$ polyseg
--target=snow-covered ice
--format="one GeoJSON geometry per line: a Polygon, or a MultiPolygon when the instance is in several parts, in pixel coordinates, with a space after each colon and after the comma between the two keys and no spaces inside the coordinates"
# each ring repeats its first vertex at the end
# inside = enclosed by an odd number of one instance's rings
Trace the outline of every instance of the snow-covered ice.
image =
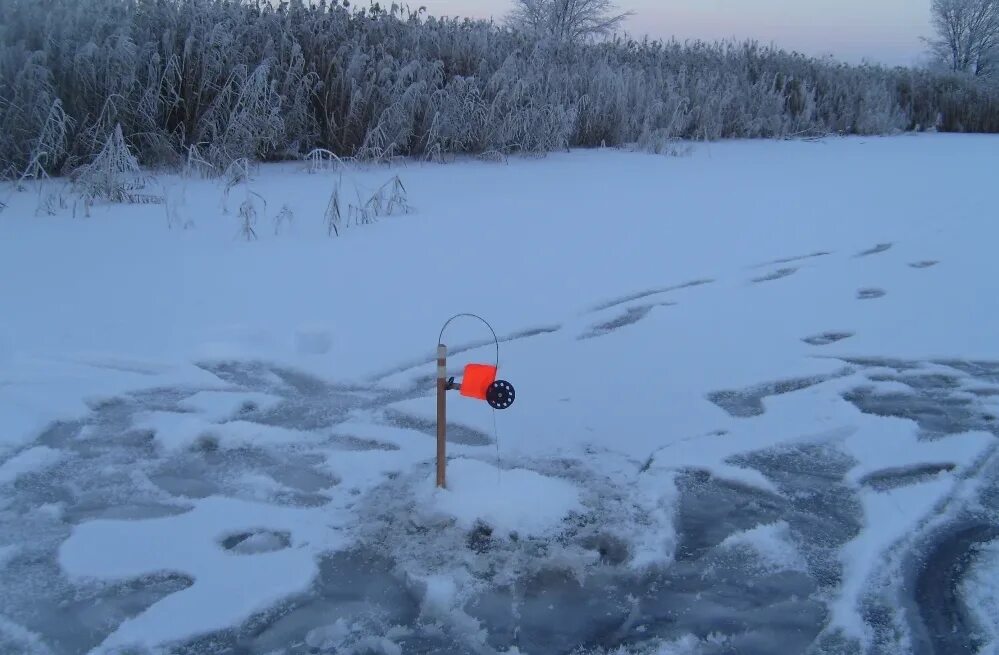
{"type": "Polygon", "coordinates": [[[999,591],[999,576],[995,575],[999,567],[999,541],[994,541],[984,545],[977,551],[975,560],[964,583],[964,590],[967,595],[968,605],[971,609],[975,619],[974,629],[979,630],[980,648],[979,653],[994,652],[999,645],[999,591]]]}
{"type": "Polygon", "coordinates": [[[480,523],[499,533],[536,536],[555,531],[570,513],[581,509],[578,491],[566,481],[541,475],[531,470],[521,469],[502,470],[480,460],[460,458],[450,461],[448,468],[448,484],[446,489],[435,489],[433,478],[419,490],[420,496],[429,511],[438,511],[454,517],[460,527],[470,530],[480,523]]]}
{"type": "Polygon", "coordinates": [[[185,410],[195,412],[201,417],[210,421],[220,421],[237,417],[240,412],[249,412],[269,409],[280,402],[280,398],[269,394],[225,391],[200,391],[184,399],[178,404],[185,410]]]}
{"type": "Polygon", "coordinates": [[[246,502],[228,498],[214,497],[197,502],[190,511],[169,517],[139,521],[91,521],[78,526],[59,549],[59,565],[68,576],[119,580],[161,572],[169,572],[190,578],[190,586],[163,599],[141,615],[124,622],[105,642],[106,646],[138,645],[152,647],[189,635],[209,633],[243,621],[288,596],[306,591],[317,573],[316,555],[337,545],[336,516],[326,515],[326,521],[317,521],[315,512],[246,502]],[[264,548],[265,542],[274,545],[273,533],[260,533],[261,527],[290,534],[286,548],[264,548]],[[229,546],[226,540],[245,535],[243,539],[229,546]]]}
{"type": "Polygon", "coordinates": [[[64,456],[60,451],[44,446],[38,446],[21,451],[0,464],[0,484],[9,484],[14,482],[20,477],[29,473],[41,471],[53,465],[64,456]]]}
{"type": "MultiPolygon", "coordinates": [[[[189,229],[168,229],[162,206],[94,206],[90,218],[35,215],[36,193],[14,193],[0,220],[0,652],[20,653],[541,653],[987,653],[995,646],[999,475],[999,361],[993,175],[999,164],[999,139],[986,136],[923,136],[697,144],[687,158],[595,150],[498,163],[400,164],[309,175],[293,164],[266,165],[228,194],[255,193],[294,214],[291,223],[246,243],[216,181],[160,176],[152,183],[184,193],[189,229]],[[517,386],[517,403],[504,413],[456,395],[449,397],[449,489],[434,490],[434,352],[441,323],[460,311],[488,317],[501,339],[501,376],[517,386]],[[400,174],[416,211],[327,237],[322,218],[334,181],[341,173],[345,184],[371,189],[400,174]]],[[[450,374],[495,357],[490,337],[476,321],[457,321],[447,330],[450,374]]]]}

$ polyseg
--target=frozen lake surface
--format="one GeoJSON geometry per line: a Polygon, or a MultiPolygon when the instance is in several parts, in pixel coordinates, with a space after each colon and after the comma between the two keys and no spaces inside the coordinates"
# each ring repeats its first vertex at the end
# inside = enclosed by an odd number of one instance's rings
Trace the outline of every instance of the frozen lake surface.
{"type": "MultiPolygon", "coordinates": [[[[308,174],[291,165],[266,166],[226,197],[216,182],[160,176],[153,182],[194,224],[168,230],[161,207],[96,207],[89,219],[35,214],[41,196],[71,193],[57,181],[11,194],[0,232],[0,652],[64,655],[83,653],[271,654],[276,653],[989,654],[999,645],[999,346],[995,294],[995,202],[988,179],[999,163],[994,137],[907,137],[700,145],[684,159],[595,150],[527,160],[347,169],[342,183],[362,194],[395,174],[405,181],[415,211],[327,238],[321,216],[338,173],[308,174]],[[434,491],[434,345],[441,322],[462,310],[490,317],[501,338],[501,376],[517,385],[517,404],[501,414],[455,394],[449,401],[449,490],[434,491]],[[295,216],[278,234],[262,223],[257,242],[239,240],[234,198],[252,191],[295,216]]],[[[467,362],[492,360],[490,336],[470,320],[448,332],[453,375],[467,362]]]]}

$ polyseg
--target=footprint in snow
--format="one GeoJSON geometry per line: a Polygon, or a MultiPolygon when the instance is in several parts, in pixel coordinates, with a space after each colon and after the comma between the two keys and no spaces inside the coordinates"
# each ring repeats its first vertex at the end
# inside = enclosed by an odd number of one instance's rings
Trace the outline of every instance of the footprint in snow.
{"type": "Polygon", "coordinates": [[[856,336],[851,332],[826,332],[821,334],[816,335],[802,339],[807,344],[815,346],[824,346],[856,336]]]}
{"type": "Polygon", "coordinates": [[[832,251],[818,251],[813,253],[788,257],[777,259],[755,266],[754,268],[760,268],[775,265],[780,265],[810,259],[822,257],[832,254],[832,251]]]}
{"type": "Polygon", "coordinates": [[[798,271],[798,268],[781,268],[767,275],[753,279],[752,282],[757,284],[780,279],[791,276],[798,271]]]}
{"type": "Polygon", "coordinates": [[[856,257],[863,257],[870,256],[882,253],[887,251],[893,247],[893,243],[881,243],[867,250],[861,252],[856,255],[856,257]]]}
{"type": "Polygon", "coordinates": [[[251,531],[234,533],[220,539],[220,546],[225,550],[235,554],[256,554],[279,551],[291,546],[291,534],[287,531],[280,531],[264,529],[257,529],[251,531]]]}
{"type": "Polygon", "coordinates": [[[858,291],[857,295],[857,299],[861,300],[876,299],[884,297],[887,294],[884,290],[876,288],[866,288],[858,291]]]}
{"type": "Polygon", "coordinates": [[[716,281],[712,279],[698,279],[676,285],[654,288],[630,294],[607,301],[593,307],[588,311],[593,312],[598,312],[613,308],[630,302],[650,297],[654,295],[658,295],[690,288],[712,284],[716,281]]]}
{"type": "Polygon", "coordinates": [[[676,303],[667,302],[645,305],[629,308],[622,314],[611,320],[594,325],[585,333],[576,338],[582,340],[603,336],[617,330],[634,324],[642,320],[648,316],[654,308],[661,306],[672,306],[676,303]]]}
{"type": "Polygon", "coordinates": [[[874,489],[878,491],[885,491],[930,481],[943,473],[949,473],[956,469],[957,465],[953,463],[925,463],[909,466],[882,469],[868,474],[859,480],[860,484],[874,489]]]}

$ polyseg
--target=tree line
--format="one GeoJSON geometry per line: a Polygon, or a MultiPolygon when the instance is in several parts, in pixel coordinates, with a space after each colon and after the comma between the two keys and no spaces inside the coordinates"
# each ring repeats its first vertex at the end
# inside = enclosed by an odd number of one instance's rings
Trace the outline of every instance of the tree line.
{"type": "Polygon", "coordinates": [[[320,149],[338,157],[379,160],[405,156],[441,161],[460,153],[496,157],[516,152],[541,153],[572,147],[632,145],[658,152],[677,139],[766,138],[835,134],[883,134],[903,130],[999,132],[999,94],[995,87],[962,72],[846,65],[832,60],[812,58],[751,42],[685,43],[612,37],[603,40],[558,38],[534,25],[570,26],[527,15],[507,25],[478,20],[439,18],[396,5],[355,8],[334,0],[269,2],[258,0],[6,0],[0,4],[0,178],[67,174],[98,157],[120,129],[127,147],[143,166],[181,166],[193,162],[207,171],[223,171],[234,161],[296,159],[320,149]]]}

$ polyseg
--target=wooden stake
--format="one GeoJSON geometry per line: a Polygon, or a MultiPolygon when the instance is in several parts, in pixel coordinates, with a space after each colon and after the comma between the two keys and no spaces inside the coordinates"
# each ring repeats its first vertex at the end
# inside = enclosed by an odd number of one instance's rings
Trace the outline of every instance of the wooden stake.
{"type": "Polygon", "coordinates": [[[446,484],[446,393],[447,389],[446,374],[446,367],[447,347],[439,344],[437,359],[437,451],[436,484],[438,488],[445,488],[446,484]]]}

